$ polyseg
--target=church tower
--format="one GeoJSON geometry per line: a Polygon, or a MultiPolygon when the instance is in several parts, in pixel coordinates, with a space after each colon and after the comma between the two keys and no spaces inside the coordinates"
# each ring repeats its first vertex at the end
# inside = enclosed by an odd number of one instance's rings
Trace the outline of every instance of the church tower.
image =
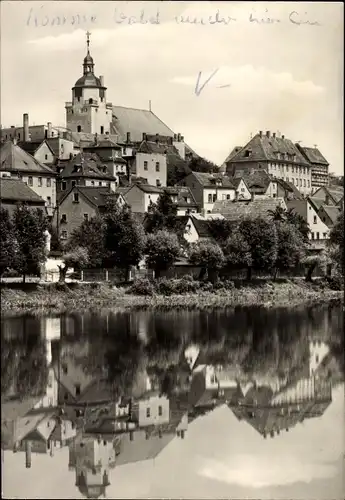
{"type": "Polygon", "coordinates": [[[86,32],[87,42],[87,53],[83,63],[83,76],[78,79],[72,89],[72,102],[66,102],[66,128],[73,132],[76,132],[103,135],[110,133],[110,124],[112,120],[112,104],[106,102],[106,88],[104,85],[104,80],[102,76],[96,77],[94,73],[95,64],[90,52],[90,33],[86,32]]]}

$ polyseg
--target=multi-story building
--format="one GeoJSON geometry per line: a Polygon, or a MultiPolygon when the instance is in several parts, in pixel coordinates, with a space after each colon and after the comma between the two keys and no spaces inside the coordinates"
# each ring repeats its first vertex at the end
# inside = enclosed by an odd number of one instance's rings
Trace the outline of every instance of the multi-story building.
{"type": "Polygon", "coordinates": [[[233,176],[237,173],[248,174],[257,170],[266,170],[267,173],[277,178],[282,179],[295,185],[302,194],[307,195],[312,192],[311,177],[312,166],[294,143],[283,135],[279,136],[275,133],[268,131],[264,134],[260,131],[241,149],[236,153],[234,153],[226,163],[228,176],[233,176]]]}
{"type": "Polygon", "coordinates": [[[1,161],[0,170],[4,176],[5,172],[10,178],[19,178],[25,183],[38,195],[45,200],[48,216],[52,216],[56,205],[56,174],[52,169],[36,160],[35,158],[18,146],[15,141],[6,141],[1,147],[0,152],[1,161]]]}
{"type": "Polygon", "coordinates": [[[303,147],[297,143],[296,145],[307,161],[311,164],[311,177],[312,193],[320,187],[327,186],[329,182],[329,164],[319,150],[315,146],[314,148],[308,147],[303,147]]]}
{"type": "Polygon", "coordinates": [[[211,213],[215,203],[218,200],[234,200],[236,197],[236,189],[229,177],[220,175],[196,172],[192,172],[183,179],[178,185],[189,187],[189,188],[201,210],[207,213],[211,213]]]}
{"type": "Polygon", "coordinates": [[[1,174],[1,207],[7,210],[11,214],[13,213],[18,203],[23,203],[34,209],[40,209],[46,214],[46,202],[26,184],[19,179],[7,177],[1,174]]]}

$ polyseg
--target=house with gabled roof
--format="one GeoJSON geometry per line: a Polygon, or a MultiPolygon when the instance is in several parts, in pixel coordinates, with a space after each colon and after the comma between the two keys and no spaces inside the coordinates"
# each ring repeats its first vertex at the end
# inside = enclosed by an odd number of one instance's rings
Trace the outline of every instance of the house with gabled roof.
{"type": "Polygon", "coordinates": [[[106,136],[103,138],[98,138],[97,133],[95,135],[94,141],[84,146],[83,151],[86,152],[95,153],[101,161],[102,165],[107,167],[107,171],[117,179],[117,186],[121,183],[119,178],[123,176],[127,178],[129,177],[127,162],[122,156],[122,147],[110,137],[106,136]]]}
{"type": "Polygon", "coordinates": [[[53,164],[56,158],[54,152],[49,144],[50,143],[46,140],[31,141],[21,142],[17,144],[25,151],[34,157],[38,161],[43,164],[49,165],[53,164]]]}
{"type": "Polygon", "coordinates": [[[329,162],[326,160],[317,147],[306,147],[296,144],[296,145],[302,154],[308,161],[311,165],[311,176],[312,192],[323,186],[327,186],[329,181],[329,162]]]}
{"type": "Polygon", "coordinates": [[[189,187],[183,186],[176,186],[174,187],[169,187],[165,188],[165,192],[166,192],[170,195],[172,200],[177,206],[177,215],[181,216],[198,213],[198,205],[189,187]]]}
{"type": "Polygon", "coordinates": [[[318,214],[320,218],[327,226],[330,230],[333,227],[341,213],[341,208],[338,206],[326,205],[322,205],[318,211],[318,214]]]}
{"type": "Polygon", "coordinates": [[[6,175],[12,178],[19,179],[26,184],[39,196],[45,200],[48,215],[52,217],[56,204],[56,173],[49,167],[38,161],[32,156],[21,148],[16,142],[8,141],[0,146],[0,170],[1,176],[6,175]]]}
{"type": "Polygon", "coordinates": [[[308,223],[310,230],[309,236],[308,236],[311,241],[323,242],[324,245],[329,237],[330,231],[328,227],[322,220],[315,209],[313,205],[308,198],[301,200],[287,200],[286,204],[288,209],[291,209],[301,216],[308,223]]]}
{"type": "Polygon", "coordinates": [[[267,173],[277,178],[283,179],[288,182],[293,182],[300,192],[306,195],[311,194],[311,172],[312,166],[294,143],[283,135],[278,134],[267,131],[265,135],[261,130],[239,151],[235,154],[226,162],[227,166],[227,174],[234,177],[235,174],[248,174],[256,170],[266,170],[267,173]]]}
{"type": "Polygon", "coordinates": [[[111,199],[120,206],[124,206],[126,203],[124,196],[120,193],[115,193],[108,187],[88,187],[76,185],[70,187],[69,190],[61,192],[59,198],[59,209],[54,212],[54,224],[58,229],[61,239],[65,241],[70,237],[73,231],[79,227],[84,221],[100,215],[104,211],[107,201],[111,199]]]}
{"type": "Polygon", "coordinates": [[[324,186],[317,189],[309,198],[318,211],[323,205],[334,206],[338,206],[342,209],[344,209],[344,188],[341,186],[324,186]]]}
{"type": "Polygon", "coordinates": [[[1,177],[1,184],[0,201],[1,207],[7,209],[10,215],[13,213],[17,205],[22,203],[33,209],[41,209],[45,213],[47,213],[46,202],[26,184],[19,179],[8,177],[1,177]]]}
{"type": "Polygon", "coordinates": [[[218,218],[216,219],[225,218],[220,214],[207,214],[207,216],[203,216],[200,214],[192,214],[188,217],[186,217],[185,224],[184,234],[183,235],[185,240],[189,243],[195,243],[201,241],[209,240],[213,241],[214,239],[210,230],[209,221],[213,219],[218,218]]]}
{"type": "Polygon", "coordinates": [[[261,217],[269,219],[271,217],[270,213],[276,210],[277,206],[287,210],[287,202],[282,198],[261,198],[250,201],[237,202],[225,201],[219,201],[215,203],[212,213],[222,215],[227,219],[233,221],[239,221],[245,218],[252,218],[261,217]]]}
{"type": "Polygon", "coordinates": [[[220,174],[215,174],[196,172],[192,172],[177,184],[188,187],[189,187],[200,209],[206,213],[211,213],[215,202],[218,200],[234,200],[236,197],[236,189],[231,180],[228,176],[224,176],[220,174]]]}
{"type": "Polygon", "coordinates": [[[135,183],[126,190],[124,195],[125,201],[131,208],[133,213],[146,213],[151,203],[156,204],[160,195],[163,193],[163,188],[143,183],[135,183]]]}

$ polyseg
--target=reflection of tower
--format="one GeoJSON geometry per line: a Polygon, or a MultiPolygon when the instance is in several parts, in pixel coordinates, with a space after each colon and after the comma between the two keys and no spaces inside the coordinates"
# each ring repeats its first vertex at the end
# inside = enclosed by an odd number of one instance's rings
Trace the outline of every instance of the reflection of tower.
{"type": "Polygon", "coordinates": [[[76,474],[76,485],[85,498],[98,498],[101,496],[105,497],[106,487],[110,484],[109,479],[109,469],[115,466],[115,450],[112,441],[104,440],[100,438],[88,437],[81,437],[74,442],[70,447],[69,458],[69,469],[75,468],[76,474]]]}
{"type": "Polygon", "coordinates": [[[312,340],[309,344],[310,355],[309,368],[309,372],[310,376],[314,375],[324,359],[330,351],[330,350],[327,344],[319,340],[312,340]]]}

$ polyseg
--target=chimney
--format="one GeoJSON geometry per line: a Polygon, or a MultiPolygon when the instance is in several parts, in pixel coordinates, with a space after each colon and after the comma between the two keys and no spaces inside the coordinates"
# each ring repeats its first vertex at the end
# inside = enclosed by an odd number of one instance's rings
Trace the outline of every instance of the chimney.
{"type": "Polygon", "coordinates": [[[263,132],[261,131],[259,131],[259,133],[260,139],[262,136],[263,132]]]}
{"type": "Polygon", "coordinates": [[[142,140],[145,141],[147,140],[147,137],[145,131],[142,135],[142,140]]]}
{"type": "Polygon", "coordinates": [[[99,77],[100,81],[102,87],[104,87],[104,76],[103,75],[99,77]]]}
{"type": "Polygon", "coordinates": [[[177,140],[177,136],[175,133],[173,139],[175,141],[177,140]]]}
{"type": "Polygon", "coordinates": [[[276,138],[276,134],[275,131],[272,135],[273,138],[276,138]]]}
{"type": "Polygon", "coordinates": [[[270,138],[270,131],[266,131],[266,137],[269,138],[270,138]]]}
{"type": "Polygon", "coordinates": [[[26,462],[26,468],[31,468],[31,443],[30,441],[26,441],[25,444],[26,462]]]}
{"type": "Polygon", "coordinates": [[[181,430],[181,439],[184,439],[185,433],[185,431],[183,430],[181,430]]]}
{"type": "Polygon", "coordinates": [[[47,137],[50,138],[52,137],[52,124],[53,123],[49,122],[47,124],[47,137]]]}
{"type": "Polygon", "coordinates": [[[130,136],[130,132],[127,132],[126,137],[126,142],[129,143],[131,142],[130,136]]]}
{"type": "Polygon", "coordinates": [[[285,135],[282,135],[281,138],[284,139],[285,139],[285,135]]]}
{"type": "Polygon", "coordinates": [[[184,136],[181,135],[181,139],[180,137],[182,143],[183,141],[184,143],[184,136]]]}
{"type": "Polygon", "coordinates": [[[177,142],[180,142],[181,140],[181,136],[179,132],[177,135],[177,142]]]}
{"type": "Polygon", "coordinates": [[[25,142],[29,141],[29,116],[26,112],[24,115],[23,113],[23,141],[25,142]]]}

